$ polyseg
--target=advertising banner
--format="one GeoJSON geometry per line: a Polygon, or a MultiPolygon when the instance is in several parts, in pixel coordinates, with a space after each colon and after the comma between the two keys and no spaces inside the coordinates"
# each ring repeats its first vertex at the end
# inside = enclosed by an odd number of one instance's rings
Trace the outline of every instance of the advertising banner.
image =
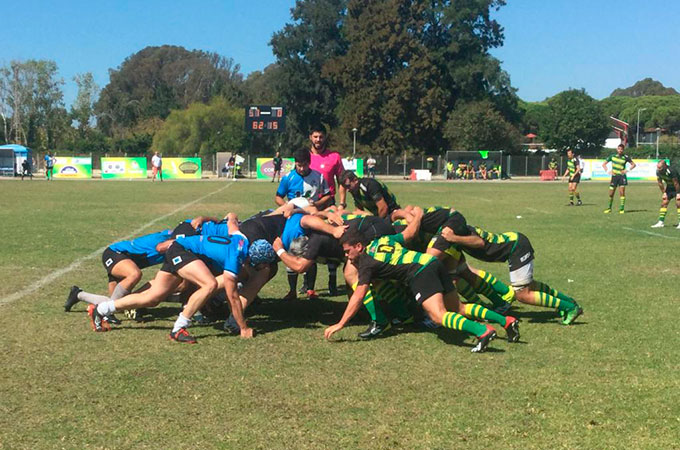
{"type": "Polygon", "coordinates": [[[359,178],[364,177],[364,160],[359,158],[353,159],[349,159],[343,158],[342,160],[343,166],[345,170],[350,170],[354,171],[359,178]]]}
{"type": "MultiPolygon", "coordinates": [[[[628,180],[656,180],[656,166],[659,160],[655,159],[633,159],[636,165],[635,169],[627,173],[628,180]]],[[[582,179],[601,180],[610,180],[611,176],[608,171],[611,171],[611,163],[607,163],[607,171],[601,166],[606,161],[602,159],[585,159],[583,169],[582,179]]]]}
{"type": "Polygon", "coordinates": [[[202,175],[202,166],[200,158],[192,157],[188,157],[184,158],[162,158],[162,173],[163,179],[201,179],[202,175]]]}
{"type": "MultiPolygon", "coordinates": [[[[274,171],[273,158],[270,157],[266,158],[256,158],[257,172],[257,179],[267,179],[271,180],[273,176],[274,171]]],[[[282,177],[294,169],[294,158],[283,158],[281,173],[282,177]]]]}
{"type": "Polygon", "coordinates": [[[101,173],[102,179],[119,179],[142,178],[147,178],[147,161],[145,157],[101,157],[101,173]]]}
{"type": "Polygon", "coordinates": [[[91,157],[77,157],[55,156],[55,162],[53,172],[55,178],[72,179],[83,179],[92,178],[92,162],[91,157]]]}

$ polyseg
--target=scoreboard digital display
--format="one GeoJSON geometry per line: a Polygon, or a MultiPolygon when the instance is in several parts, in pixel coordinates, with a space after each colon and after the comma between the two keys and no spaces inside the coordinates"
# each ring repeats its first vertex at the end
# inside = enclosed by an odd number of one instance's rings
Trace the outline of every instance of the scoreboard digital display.
{"type": "Polygon", "coordinates": [[[285,129],[285,116],[283,107],[277,106],[247,106],[245,113],[245,127],[246,131],[257,132],[283,132],[285,129]]]}

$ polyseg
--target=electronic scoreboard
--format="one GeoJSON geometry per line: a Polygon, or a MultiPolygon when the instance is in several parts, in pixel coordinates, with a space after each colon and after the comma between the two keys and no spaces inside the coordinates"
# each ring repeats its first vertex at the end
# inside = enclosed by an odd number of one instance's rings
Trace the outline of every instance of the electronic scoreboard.
{"type": "Polygon", "coordinates": [[[245,127],[246,131],[257,132],[283,132],[285,129],[285,116],[283,107],[277,106],[247,106],[245,113],[245,127]]]}

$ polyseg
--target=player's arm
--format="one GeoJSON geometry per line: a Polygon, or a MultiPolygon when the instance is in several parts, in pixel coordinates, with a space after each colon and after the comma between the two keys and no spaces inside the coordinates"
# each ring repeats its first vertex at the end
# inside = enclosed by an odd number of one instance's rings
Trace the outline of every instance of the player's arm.
{"type": "Polygon", "coordinates": [[[470,248],[483,248],[485,244],[483,239],[475,233],[471,233],[468,235],[460,235],[455,233],[454,230],[447,226],[442,229],[441,234],[442,237],[449,242],[461,245],[470,248]]]}
{"type": "Polygon", "coordinates": [[[329,191],[328,193],[322,196],[319,200],[315,201],[314,201],[313,205],[318,209],[323,209],[327,207],[333,197],[331,195],[329,191]]]}
{"type": "Polygon", "coordinates": [[[636,167],[636,163],[631,159],[629,159],[630,167],[626,172],[626,173],[631,171],[632,170],[636,167]]]}
{"type": "Polygon", "coordinates": [[[302,257],[298,257],[286,252],[281,239],[276,237],[272,245],[278,256],[285,265],[296,273],[305,273],[314,264],[314,260],[310,260],[302,257]]]}
{"type": "Polygon", "coordinates": [[[237,286],[237,278],[235,274],[225,270],[223,274],[223,279],[225,291],[230,304],[231,312],[240,329],[240,336],[243,338],[253,338],[253,329],[248,327],[243,314],[243,310],[237,286]]]}
{"type": "Polygon", "coordinates": [[[396,210],[392,212],[391,220],[394,221],[404,219],[409,223],[413,218],[412,212],[414,208],[412,205],[408,205],[404,208],[396,210]]]}
{"type": "Polygon", "coordinates": [[[336,227],[326,222],[321,218],[314,215],[306,215],[301,218],[300,224],[303,228],[307,229],[311,229],[331,235],[338,239],[344,234],[344,227],[336,227]]]}
{"type": "Polygon", "coordinates": [[[675,192],[679,194],[680,194],[680,180],[677,179],[679,178],[672,178],[672,181],[675,188],[675,192]]]}
{"type": "Polygon", "coordinates": [[[402,235],[404,242],[410,242],[417,234],[419,230],[423,215],[423,210],[419,207],[413,207],[411,212],[406,219],[407,221],[407,226],[400,234],[402,235]]]}
{"type": "Polygon", "coordinates": [[[198,229],[203,223],[208,222],[218,222],[221,220],[214,217],[206,216],[199,216],[191,220],[191,225],[194,229],[198,229]]]}
{"type": "Polygon", "coordinates": [[[603,170],[607,173],[609,173],[607,166],[607,165],[609,161],[609,159],[608,159],[604,161],[602,165],[603,170]]]}
{"type": "Polygon", "coordinates": [[[287,195],[288,189],[288,176],[282,178],[276,192],[275,197],[275,203],[279,206],[283,206],[286,202],[285,198],[283,198],[287,195]]]}
{"type": "Polygon", "coordinates": [[[378,215],[379,217],[384,218],[388,216],[389,210],[388,206],[384,198],[379,198],[381,199],[375,200],[376,207],[377,205],[378,215]]]}
{"type": "Polygon", "coordinates": [[[228,234],[232,235],[239,232],[240,231],[238,223],[238,218],[236,214],[231,212],[229,213],[228,213],[226,217],[228,229],[228,234]]]}
{"type": "Polygon", "coordinates": [[[172,239],[167,240],[161,243],[157,244],[156,249],[157,252],[161,254],[165,253],[170,246],[176,240],[172,239]]]}
{"type": "Polygon", "coordinates": [[[329,327],[324,332],[325,339],[330,339],[334,333],[338,331],[344,327],[360,309],[364,298],[369,290],[369,284],[359,284],[355,289],[347,305],[342,317],[339,322],[329,327]]]}
{"type": "MultiPolygon", "coordinates": [[[[665,193],[665,188],[663,180],[659,177],[657,177],[657,181],[658,185],[659,188],[662,193],[665,193]]],[[[674,184],[678,183],[676,182],[678,181],[674,179],[674,184]]]]}

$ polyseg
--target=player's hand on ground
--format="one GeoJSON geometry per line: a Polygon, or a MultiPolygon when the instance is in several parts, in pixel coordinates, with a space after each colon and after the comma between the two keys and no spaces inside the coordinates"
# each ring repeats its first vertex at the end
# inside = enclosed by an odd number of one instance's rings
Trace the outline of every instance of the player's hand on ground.
{"type": "Polygon", "coordinates": [[[324,330],[324,336],[326,340],[330,340],[333,334],[343,328],[340,324],[336,324],[329,327],[324,330]]]}
{"type": "Polygon", "coordinates": [[[244,327],[246,328],[241,328],[240,335],[241,338],[246,339],[252,338],[254,334],[254,330],[253,329],[249,327],[244,327]]]}
{"type": "Polygon", "coordinates": [[[282,249],[284,249],[284,247],[282,241],[280,237],[278,237],[273,241],[272,246],[275,252],[277,252],[282,249]]]}

